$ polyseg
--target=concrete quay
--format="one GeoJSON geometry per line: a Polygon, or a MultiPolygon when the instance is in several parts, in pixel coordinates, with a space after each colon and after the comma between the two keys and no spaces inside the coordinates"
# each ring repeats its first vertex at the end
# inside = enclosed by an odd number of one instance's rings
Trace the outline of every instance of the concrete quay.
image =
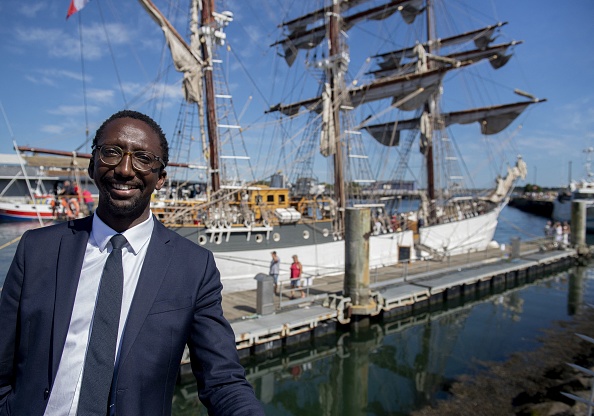
{"type": "MultiPolygon", "coordinates": [[[[409,264],[403,263],[392,266],[375,269],[370,272],[370,290],[374,306],[367,316],[377,316],[383,314],[387,316],[401,315],[405,316],[432,305],[461,296],[480,296],[533,281],[546,272],[565,269],[574,263],[581,253],[572,248],[558,249],[547,240],[540,239],[518,243],[515,248],[504,251],[494,248],[433,260],[417,261],[409,264]]],[[[312,285],[303,289],[306,294],[305,298],[291,299],[288,281],[282,282],[280,294],[271,294],[270,307],[265,314],[258,314],[257,309],[262,303],[263,290],[249,290],[233,291],[226,289],[223,293],[223,311],[235,331],[237,349],[241,357],[258,354],[309,340],[336,330],[337,325],[359,321],[362,317],[352,313],[353,305],[350,298],[343,296],[344,284],[344,275],[314,277],[312,285]]]]}

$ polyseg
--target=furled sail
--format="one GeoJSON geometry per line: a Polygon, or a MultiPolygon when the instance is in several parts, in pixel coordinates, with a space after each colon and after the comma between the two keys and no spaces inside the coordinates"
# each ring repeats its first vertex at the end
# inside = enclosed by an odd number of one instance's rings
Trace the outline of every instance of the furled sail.
{"type": "MultiPolygon", "coordinates": [[[[478,49],[485,49],[494,39],[494,31],[507,24],[507,22],[500,22],[496,24],[458,35],[442,39],[436,39],[432,42],[432,46],[437,49],[449,47],[455,45],[473,41],[478,49]]],[[[382,67],[384,62],[387,65],[398,65],[401,59],[406,58],[411,59],[417,57],[414,46],[396,51],[387,52],[371,57],[377,59],[383,61],[378,64],[382,67]],[[390,61],[397,61],[398,63],[390,63],[390,61]]],[[[421,45],[427,50],[429,45],[426,42],[421,45]]]]}
{"type": "MultiPolygon", "coordinates": [[[[319,45],[326,36],[326,28],[324,22],[307,30],[307,24],[314,24],[325,17],[325,13],[319,11],[317,12],[308,14],[305,18],[295,20],[285,24],[291,32],[286,38],[271,45],[272,46],[281,45],[284,51],[284,56],[287,63],[290,67],[294,63],[299,49],[311,49],[319,45]]],[[[395,0],[384,4],[349,16],[343,17],[343,30],[347,31],[355,25],[364,20],[381,20],[386,18],[399,11],[406,23],[412,23],[414,19],[422,10],[423,0],[395,0]]],[[[356,2],[351,7],[359,4],[361,2],[356,2]]]]}
{"type": "MultiPolygon", "coordinates": [[[[328,6],[323,8],[316,10],[298,18],[282,23],[280,26],[285,27],[292,33],[301,31],[305,29],[307,25],[315,23],[325,18],[325,16],[333,10],[333,6],[328,6]]],[[[339,5],[342,14],[352,8],[368,1],[369,0],[342,0],[339,5]]]]}
{"type": "MultiPolygon", "coordinates": [[[[530,105],[546,101],[544,98],[539,100],[528,101],[496,106],[485,107],[442,114],[445,126],[449,126],[453,124],[468,124],[476,122],[480,123],[482,134],[489,135],[500,133],[507,127],[530,105]]],[[[397,146],[400,142],[394,138],[399,138],[399,132],[403,130],[413,130],[420,129],[421,125],[421,118],[415,118],[394,122],[371,125],[363,127],[372,137],[380,143],[386,146],[397,146]]]]}
{"type": "Polygon", "coordinates": [[[203,62],[198,51],[193,51],[190,47],[150,0],[138,0],[153,19],[161,28],[163,32],[167,43],[171,52],[173,62],[176,70],[184,74],[183,85],[184,96],[187,102],[192,103],[200,103],[202,100],[202,70],[203,62]]]}
{"type": "Polygon", "coordinates": [[[444,118],[446,126],[453,124],[469,124],[475,122],[479,122],[481,127],[481,133],[487,135],[491,135],[499,133],[509,126],[528,106],[546,100],[535,100],[537,101],[520,102],[511,104],[481,108],[444,114],[444,118]]]}
{"type": "Polygon", "coordinates": [[[320,142],[320,151],[322,155],[327,156],[334,154],[336,151],[336,144],[335,131],[334,118],[332,114],[331,87],[327,82],[325,85],[325,89],[322,95],[322,103],[323,107],[322,116],[322,124],[320,142]]]}
{"type": "MultiPolygon", "coordinates": [[[[469,64],[473,64],[485,59],[488,60],[494,69],[498,69],[505,65],[513,55],[507,53],[509,48],[522,43],[521,41],[515,41],[504,44],[495,45],[482,49],[477,49],[445,55],[440,61],[431,55],[427,55],[427,59],[434,59],[434,66],[442,66],[447,65],[446,62],[463,62],[469,64]]],[[[403,75],[416,72],[417,66],[415,62],[403,65],[401,60],[390,56],[378,63],[380,69],[375,71],[368,72],[377,77],[382,77],[394,75],[403,75]]]]}
{"type": "MultiPolygon", "coordinates": [[[[432,94],[439,86],[445,74],[450,68],[440,68],[422,73],[398,77],[391,77],[379,79],[372,82],[355,88],[351,88],[346,91],[347,99],[353,107],[366,103],[388,98],[392,98],[397,107],[402,110],[409,111],[415,110],[425,102],[428,96],[432,94]],[[414,94],[414,98],[408,99],[403,99],[414,94]]],[[[270,108],[267,112],[273,112],[278,111],[288,116],[293,116],[299,113],[300,106],[310,111],[322,112],[322,97],[317,97],[290,104],[278,104],[270,108]]]]}

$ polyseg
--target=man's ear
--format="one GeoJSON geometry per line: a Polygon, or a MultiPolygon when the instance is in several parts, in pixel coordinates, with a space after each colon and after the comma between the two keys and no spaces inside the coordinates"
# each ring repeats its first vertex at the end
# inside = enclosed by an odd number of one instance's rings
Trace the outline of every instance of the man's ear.
{"type": "Polygon", "coordinates": [[[87,171],[88,174],[90,178],[94,180],[94,154],[92,154],[87,171]]]}
{"type": "Polygon", "coordinates": [[[163,186],[165,184],[166,176],[167,178],[167,173],[165,169],[162,169],[159,173],[159,178],[157,183],[155,187],[156,190],[160,190],[163,186]]]}

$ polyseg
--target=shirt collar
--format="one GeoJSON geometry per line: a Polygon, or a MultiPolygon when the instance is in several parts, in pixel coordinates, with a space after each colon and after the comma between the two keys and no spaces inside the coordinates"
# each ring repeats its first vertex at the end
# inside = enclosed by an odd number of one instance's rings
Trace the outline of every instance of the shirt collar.
{"type": "MultiPolygon", "coordinates": [[[[141,223],[120,233],[125,236],[131,249],[130,251],[136,254],[147,244],[150,239],[154,226],[152,212],[148,219],[141,223]]],[[[101,253],[105,250],[110,240],[117,232],[108,226],[95,214],[93,217],[92,229],[90,238],[94,240],[101,253]]]]}

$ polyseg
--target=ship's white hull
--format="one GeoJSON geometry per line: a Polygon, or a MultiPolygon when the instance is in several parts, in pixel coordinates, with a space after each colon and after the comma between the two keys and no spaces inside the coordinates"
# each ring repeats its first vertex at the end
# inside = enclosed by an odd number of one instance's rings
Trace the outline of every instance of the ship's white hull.
{"type": "MultiPolygon", "coordinates": [[[[297,255],[303,266],[303,278],[344,273],[345,255],[345,240],[339,240],[321,244],[303,245],[276,249],[277,255],[281,258],[280,281],[289,281],[289,270],[293,255],[297,255]]],[[[258,282],[253,278],[260,273],[268,274],[271,256],[270,248],[262,249],[228,252],[214,252],[215,260],[220,273],[223,285],[240,289],[256,288],[258,282]]],[[[412,258],[414,254],[413,231],[388,233],[370,237],[370,268],[382,267],[396,264],[399,260],[399,254],[402,248],[409,248],[412,258]]]]}
{"type": "MultiPolygon", "coordinates": [[[[421,245],[439,251],[447,250],[451,254],[458,254],[470,251],[486,249],[493,238],[498,221],[500,207],[488,213],[450,223],[431,226],[421,228],[419,235],[421,245]]],[[[296,254],[303,265],[304,277],[339,274],[344,272],[345,256],[345,241],[340,240],[321,244],[313,244],[275,249],[281,260],[281,269],[279,280],[288,282],[291,257],[296,254]]],[[[243,251],[225,252],[215,252],[214,256],[221,275],[225,291],[249,290],[257,287],[256,275],[260,273],[268,274],[271,256],[269,247],[255,250],[249,249],[243,251]]],[[[417,260],[421,256],[428,256],[432,254],[415,247],[413,232],[409,231],[382,234],[370,236],[370,268],[389,266],[405,260],[417,260]],[[399,256],[410,254],[409,258],[402,260],[399,256]]]]}
{"type": "Polygon", "coordinates": [[[498,221],[498,218],[502,205],[493,210],[482,215],[463,219],[457,221],[426,227],[422,227],[419,231],[419,241],[422,246],[428,247],[439,252],[445,252],[452,255],[465,253],[471,250],[482,250],[487,248],[488,244],[492,241],[498,221]]]}

